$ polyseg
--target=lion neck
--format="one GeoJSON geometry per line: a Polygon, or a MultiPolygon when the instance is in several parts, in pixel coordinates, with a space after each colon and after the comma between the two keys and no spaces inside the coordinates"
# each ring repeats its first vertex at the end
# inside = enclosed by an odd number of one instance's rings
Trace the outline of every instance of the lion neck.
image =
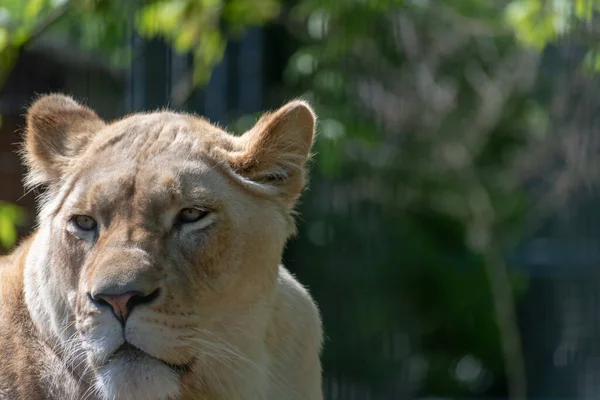
{"type": "Polygon", "coordinates": [[[0,354],[11,354],[10,360],[6,360],[6,367],[10,372],[8,376],[12,376],[11,381],[4,382],[0,380],[0,394],[5,392],[10,394],[9,398],[37,398],[41,399],[58,398],[68,400],[81,398],[82,392],[78,389],[77,378],[66,369],[59,355],[54,352],[37,325],[32,318],[27,302],[25,286],[26,278],[27,260],[33,246],[35,234],[22,242],[12,254],[0,259],[0,302],[3,306],[0,310],[0,354]]]}
{"type": "Polygon", "coordinates": [[[46,268],[40,268],[44,261],[33,249],[38,248],[49,248],[42,243],[48,238],[43,236],[43,231],[39,230],[28,240],[27,249],[21,256],[21,278],[22,308],[26,310],[26,317],[28,322],[30,335],[36,338],[39,345],[39,356],[43,362],[40,372],[48,392],[55,398],[68,399],[79,399],[84,391],[87,380],[72,368],[75,364],[67,362],[68,353],[74,350],[65,348],[62,344],[62,340],[71,336],[70,332],[63,327],[65,323],[69,326],[75,326],[64,319],[67,314],[65,301],[57,294],[55,283],[46,268]]]}

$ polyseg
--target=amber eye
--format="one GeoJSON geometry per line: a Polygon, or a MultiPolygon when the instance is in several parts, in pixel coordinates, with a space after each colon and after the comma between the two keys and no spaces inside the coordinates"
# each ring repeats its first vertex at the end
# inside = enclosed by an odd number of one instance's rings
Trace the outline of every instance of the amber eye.
{"type": "Polygon", "coordinates": [[[97,226],[97,222],[92,218],[88,216],[82,215],[77,215],[73,217],[72,221],[80,230],[87,231],[91,231],[95,230],[97,226]]]}
{"type": "Polygon", "coordinates": [[[208,214],[208,212],[204,210],[196,208],[185,208],[180,211],[178,218],[179,223],[193,223],[198,221],[208,214]]]}

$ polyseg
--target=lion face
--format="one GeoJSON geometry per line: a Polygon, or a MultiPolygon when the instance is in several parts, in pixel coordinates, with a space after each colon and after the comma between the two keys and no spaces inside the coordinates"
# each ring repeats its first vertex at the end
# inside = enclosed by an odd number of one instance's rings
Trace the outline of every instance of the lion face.
{"type": "Polygon", "coordinates": [[[272,303],[283,246],[295,229],[290,213],[304,183],[304,166],[314,137],[314,113],[304,102],[292,102],[275,113],[264,116],[248,133],[236,138],[197,117],[167,112],[134,115],[111,124],[103,123],[96,114],[65,96],[53,95],[40,98],[29,110],[25,157],[30,167],[29,183],[48,186],[40,211],[39,228],[26,273],[26,299],[33,320],[70,365],[101,399],[166,399],[180,396],[187,381],[201,385],[208,365],[217,357],[229,357],[242,349],[250,353],[260,348],[268,321],[263,311],[272,303]]]}

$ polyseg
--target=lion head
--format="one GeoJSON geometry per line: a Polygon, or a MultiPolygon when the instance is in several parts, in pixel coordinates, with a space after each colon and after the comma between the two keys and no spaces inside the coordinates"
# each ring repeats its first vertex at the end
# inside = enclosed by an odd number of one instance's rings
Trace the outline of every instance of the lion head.
{"type": "MultiPolygon", "coordinates": [[[[64,95],[48,95],[37,100],[28,111],[24,156],[29,168],[28,186],[45,186],[39,212],[39,224],[25,270],[25,296],[30,314],[39,331],[94,394],[103,399],[167,399],[214,390],[216,360],[243,358],[261,368],[278,278],[279,265],[286,240],[295,231],[292,210],[305,182],[305,166],[314,137],[315,115],[307,103],[295,100],[273,113],[264,115],[249,132],[235,137],[198,116],[164,111],[132,115],[111,123],[104,122],[93,111],[64,95]]],[[[249,379],[269,379],[263,376],[235,378],[240,370],[216,378],[222,386],[249,379]]]]}

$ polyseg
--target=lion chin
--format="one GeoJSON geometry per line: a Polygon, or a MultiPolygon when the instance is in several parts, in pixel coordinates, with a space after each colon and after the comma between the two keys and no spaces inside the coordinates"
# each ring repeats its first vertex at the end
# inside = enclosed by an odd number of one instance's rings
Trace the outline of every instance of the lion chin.
{"type": "Polygon", "coordinates": [[[108,399],[133,400],[154,400],[173,399],[179,397],[179,381],[185,367],[172,366],[147,354],[131,345],[126,343],[110,358],[108,362],[96,371],[96,389],[99,393],[101,398],[108,399]]]}

